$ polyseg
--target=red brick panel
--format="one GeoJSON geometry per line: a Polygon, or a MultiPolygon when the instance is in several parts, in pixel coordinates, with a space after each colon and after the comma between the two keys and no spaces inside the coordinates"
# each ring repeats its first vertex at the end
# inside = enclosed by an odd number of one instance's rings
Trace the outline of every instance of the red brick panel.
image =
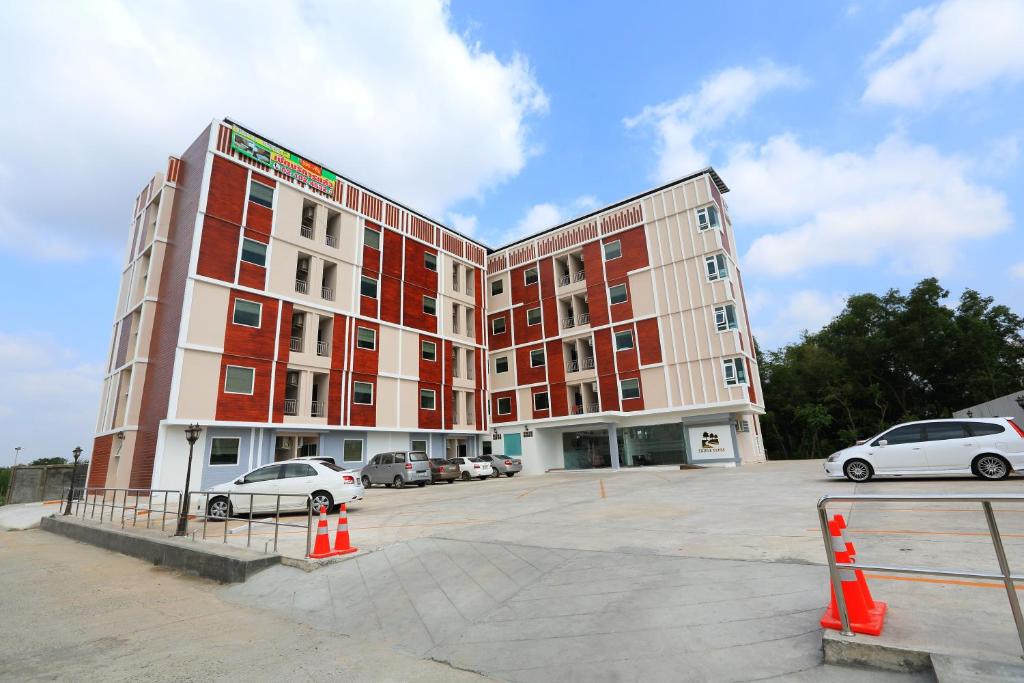
{"type": "Polygon", "coordinates": [[[748,393],[748,397],[751,403],[757,403],[756,392],[754,386],[754,377],[750,360],[746,358],[748,385],[747,389],[748,393]]]}
{"type": "Polygon", "coordinates": [[[615,304],[610,304],[610,313],[612,322],[633,318],[631,294],[628,278],[620,278],[615,280],[609,279],[607,283],[608,288],[621,284],[626,285],[627,297],[626,301],[615,304]]]}
{"type": "Polygon", "coordinates": [[[226,220],[237,225],[241,225],[244,206],[247,201],[248,192],[247,181],[248,175],[247,168],[222,157],[214,157],[212,166],[206,210],[206,215],[226,220]]]}
{"type": "MultiPolygon", "coordinates": [[[[637,345],[636,332],[632,324],[628,324],[613,327],[613,332],[629,331],[633,333],[634,343],[632,349],[615,350],[615,356],[617,368],[620,374],[626,371],[630,371],[637,370],[639,366],[638,352],[636,346],[637,345]]],[[[612,340],[614,350],[614,336],[612,340]]]]}
{"type": "Polygon", "coordinates": [[[589,289],[591,285],[601,283],[605,280],[602,267],[603,255],[602,248],[599,242],[591,242],[583,245],[582,249],[585,271],[585,281],[589,289]]]}
{"type": "Polygon", "coordinates": [[[405,241],[405,271],[404,278],[406,282],[416,285],[430,292],[438,292],[438,273],[429,269],[425,265],[424,255],[428,252],[438,255],[438,251],[412,239],[405,241]]]}
{"type": "Polygon", "coordinates": [[[197,269],[198,274],[227,282],[234,282],[235,274],[235,267],[238,257],[240,228],[237,224],[233,224],[207,215],[204,220],[197,269]]]}
{"type": "Polygon", "coordinates": [[[638,379],[640,391],[640,397],[629,399],[623,399],[622,403],[621,410],[626,411],[639,411],[644,410],[643,387],[639,371],[620,372],[619,379],[629,379],[633,378],[638,379]]]}
{"type": "Polygon", "coordinates": [[[109,465],[109,459],[111,452],[113,435],[95,436],[92,452],[89,458],[90,462],[87,478],[87,485],[90,487],[104,487],[106,483],[107,470],[109,465]]]}
{"type": "MultiPolygon", "coordinates": [[[[368,245],[363,245],[362,265],[364,270],[371,270],[379,273],[381,269],[381,251],[368,245]]],[[[371,227],[380,232],[379,226],[374,226],[369,223],[367,227],[371,227]]],[[[381,244],[384,245],[384,239],[382,234],[381,239],[381,244]]]]}
{"type": "Polygon", "coordinates": [[[376,367],[370,373],[358,372],[353,372],[351,376],[351,383],[357,382],[366,382],[373,385],[373,405],[357,404],[352,401],[354,389],[350,384],[349,397],[350,395],[350,409],[349,424],[355,426],[376,426],[376,405],[379,400],[377,389],[377,380],[376,367]]]}
{"type": "MultiPolygon", "coordinates": [[[[379,298],[381,295],[381,285],[379,272],[363,269],[360,276],[378,280],[377,287],[377,298],[359,294],[359,311],[362,316],[373,318],[378,318],[378,312],[379,298]]],[[[361,288],[361,279],[359,284],[361,288]]]]}
{"type": "Polygon", "coordinates": [[[516,362],[517,384],[522,385],[531,384],[545,381],[545,366],[530,368],[530,351],[538,349],[543,350],[544,346],[539,344],[529,347],[520,347],[516,349],[516,362]]]}
{"type": "Polygon", "coordinates": [[[491,410],[491,422],[496,424],[499,423],[513,422],[517,420],[517,399],[515,390],[493,392],[491,399],[492,403],[491,410]],[[511,399],[511,411],[509,415],[500,415],[498,412],[498,399],[508,397],[511,399]]]}
{"type": "Polygon", "coordinates": [[[275,363],[275,378],[273,416],[273,423],[282,423],[284,419],[284,405],[286,388],[287,372],[287,362],[279,361],[275,363]]]}
{"type": "Polygon", "coordinates": [[[619,406],[617,377],[615,372],[613,343],[610,330],[608,328],[594,331],[595,358],[599,389],[601,410],[618,410],[619,406]]]}
{"type": "Polygon", "coordinates": [[[379,324],[360,320],[354,320],[350,344],[353,362],[352,367],[354,373],[376,374],[379,367],[379,351],[380,337],[379,324]],[[376,333],[377,342],[373,350],[357,347],[358,331],[359,327],[371,329],[376,333]]]}
{"type": "Polygon", "coordinates": [[[335,425],[340,425],[342,421],[342,396],[343,371],[332,369],[329,374],[327,413],[328,424],[335,425]]]}
{"type": "Polygon", "coordinates": [[[438,383],[442,381],[441,361],[443,350],[443,345],[439,337],[434,337],[420,334],[418,338],[418,343],[417,352],[419,355],[419,378],[421,382],[438,383]],[[436,352],[434,361],[430,361],[423,358],[422,349],[423,342],[431,342],[435,344],[436,352]]]}
{"type": "Polygon", "coordinates": [[[588,285],[587,290],[590,323],[593,326],[600,326],[609,323],[608,310],[608,300],[607,296],[606,285],[602,282],[595,284],[589,284],[589,270],[587,276],[588,285]]]}
{"type": "Polygon", "coordinates": [[[525,284],[525,273],[528,269],[537,267],[537,262],[529,262],[521,266],[510,271],[510,285],[511,301],[513,305],[530,301],[537,301],[541,299],[539,283],[535,283],[529,286],[525,284]]]}
{"type": "MultiPolygon", "coordinates": [[[[631,271],[645,267],[649,265],[645,232],[643,225],[635,228],[619,233],[602,240],[602,245],[620,240],[622,256],[615,259],[609,260],[604,263],[605,276],[608,281],[624,278],[631,271]]],[[[603,257],[603,250],[599,256],[603,257]]],[[[599,261],[593,265],[599,265],[599,261]]]]}
{"type": "Polygon", "coordinates": [[[555,296],[556,290],[556,284],[554,272],[554,261],[550,257],[542,259],[538,264],[539,272],[541,297],[546,298],[555,296]]]}
{"type": "Polygon", "coordinates": [[[512,324],[510,311],[503,311],[505,312],[489,315],[487,319],[488,346],[491,351],[507,348],[513,345],[512,336],[512,324]],[[504,317],[506,328],[503,333],[497,334],[493,334],[493,320],[504,317]]]}
{"type": "Polygon", "coordinates": [[[660,336],[658,318],[651,318],[636,322],[636,342],[639,349],[640,364],[647,365],[662,362],[661,340],[660,336]]]}
{"type": "Polygon", "coordinates": [[[545,297],[542,301],[543,324],[545,336],[549,337],[558,336],[561,322],[559,318],[558,309],[558,301],[557,297],[545,297]]]}
{"type": "Polygon", "coordinates": [[[393,230],[385,229],[383,235],[383,250],[381,270],[383,274],[401,279],[404,256],[404,237],[399,233],[393,230]]]}
{"type": "Polygon", "coordinates": [[[550,383],[550,395],[551,415],[556,417],[569,415],[568,402],[568,392],[566,382],[550,383]]]}
{"type": "Polygon", "coordinates": [[[402,284],[400,278],[385,274],[381,278],[379,284],[379,299],[380,319],[397,324],[401,323],[402,309],[402,284]]]}
{"type": "Polygon", "coordinates": [[[540,301],[535,301],[512,309],[512,317],[514,329],[514,337],[517,343],[524,343],[541,340],[544,336],[542,322],[532,325],[528,325],[527,316],[527,311],[534,308],[541,308],[540,301]]]}
{"type": "Polygon", "coordinates": [[[249,288],[261,290],[265,290],[266,268],[247,262],[243,261],[239,263],[238,284],[249,288]]]}
{"type": "MultiPolygon", "coordinates": [[[[248,236],[250,232],[258,232],[265,236],[261,241],[269,241],[265,238],[271,234],[272,227],[273,211],[269,208],[254,202],[248,202],[246,222],[246,232],[248,236]]],[[[255,240],[260,238],[253,237],[255,240]]]]}
{"type": "Polygon", "coordinates": [[[547,386],[533,388],[531,392],[531,406],[533,419],[543,419],[551,416],[551,396],[547,386]],[[549,408],[545,410],[538,410],[533,407],[536,405],[533,397],[539,393],[548,393],[548,398],[549,408]]]}
{"type": "Polygon", "coordinates": [[[278,315],[278,300],[249,293],[232,290],[229,299],[225,331],[224,353],[239,356],[270,360],[274,359],[275,340],[278,315]],[[257,328],[233,323],[233,314],[235,302],[238,298],[262,304],[261,326],[257,328]]]}
{"type": "MultiPolygon", "coordinates": [[[[426,289],[406,281],[404,285],[403,322],[405,326],[415,328],[427,332],[436,333],[438,328],[438,316],[424,313],[423,306],[424,296],[431,296],[438,300],[436,289],[426,289]]],[[[442,302],[437,300],[437,312],[440,313],[442,302]]]]}
{"type": "Polygon", "coordinates": [[[216,420],[264,422],[268,413],[270,396],[272,361],[257,359],[249,356],[225,354],[222,357],[217,399],[216,420]],[[255,368],[252,395],[227,393],[224,388],[227,365],[255,368]]]}
{"type": "Polygon", "coordinates": [[[475,301],[474,320],[476,343],[481,345],[485,343],[485,336],[483,312],[484,305],[483,300],[485,283],[482,269],[474,269],[474,295],[475,301]]]}
{"type": "MultiPolygon", "coordinates": [[[[418,410],[418,426],[422,429],[442,429],[441,415],[442,395],[442,384],[426,382],[420,381],[418,385],[416,398],[418,410]],[[435,392],[435,407],[432,411],[421,407],[420,398],[420,390],[430,390],[435,392]]],[[[442,353],[442,349],[439,345],[438,354],[442,353]]]]}

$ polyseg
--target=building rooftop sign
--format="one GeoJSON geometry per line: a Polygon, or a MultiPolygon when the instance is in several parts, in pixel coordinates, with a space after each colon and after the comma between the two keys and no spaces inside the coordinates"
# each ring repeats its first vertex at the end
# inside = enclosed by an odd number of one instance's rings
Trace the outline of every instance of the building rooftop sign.
{"type": "Polygon", "coordinates": [[[231,147],[237,152],[260,163],[288,176],[296,182],[328,195],[333,195],[337,177],[334,173],[314,163],[262,139],[232,124],[231,147]]]}

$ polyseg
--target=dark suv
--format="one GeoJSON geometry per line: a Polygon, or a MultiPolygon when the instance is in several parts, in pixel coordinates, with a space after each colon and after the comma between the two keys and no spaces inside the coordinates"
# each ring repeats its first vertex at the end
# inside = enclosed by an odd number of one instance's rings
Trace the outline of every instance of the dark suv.
{"type": "Polygon", "coordinates": [[[408,484],[415,484],[421,487],[432,480],[426,452],[392,452],[375,455],[362,470],[362,480],[364,487],[368,488],[374,484],[383,484],[388,487],[402,488],[408,484]]]}

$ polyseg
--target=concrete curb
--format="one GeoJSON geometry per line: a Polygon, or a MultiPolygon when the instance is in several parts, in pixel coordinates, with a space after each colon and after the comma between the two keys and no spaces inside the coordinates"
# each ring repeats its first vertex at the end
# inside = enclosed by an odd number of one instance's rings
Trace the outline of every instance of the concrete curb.
{"type": "Polygon", "coordinates": [[[824,629],[822,643],[825,664],[845,666],[867,667],[897,672],[920,672],[932,670],[931,653],[924,650],[885,645],[867,640],[865,636],[844,636],[834,630],[824,629]]]}
{"type": "Polygon", "coordinates": [[[52,516],[42,519],[39,527],[43,530],[106,549],[148,561],[159,566],[163,566],[223,583],[242,583],[260,571],[281,562],[281,555],[267,555],[244,549],[230,547],[214,548],[185,539],[170,537],[151,530],[135,529],[122,529],[80,520],[73,517],[52,516]]]}

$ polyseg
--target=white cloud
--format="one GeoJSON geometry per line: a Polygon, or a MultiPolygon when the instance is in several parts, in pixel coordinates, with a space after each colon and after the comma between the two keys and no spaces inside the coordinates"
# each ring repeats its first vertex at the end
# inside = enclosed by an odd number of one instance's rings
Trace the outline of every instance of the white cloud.
{"type": "Polygon", "coordinates": [[[1020,262],[1015,264],[1010,267],[1010,275],[1012,278],[1024,280],[1024,262],[1020,262]]]}
{"type": "Polygon", "coordinates": [[[502,233],[493,235],[493,244],[500,245],[553,227],[576,217],[584,215],[595,209],[599,206],[599,201],[592,195],[582,195],[564,204],[558,204],[550,202],[536,204],[528,208],[513,228],[502,233]]]}
{"type": "MultiPolygon", "coordinates": [[[[90,452],[100,394],[103,367],[83,362],[75,352],[62,346],[49,336],[40,334],[16,334],[0,332],[0,385],[6,388],[0,398],[0,430],[11,450],[16,444],[23,447],[19,463],[42,457],[69,457],[71,449],[78,445],[90,452]]],[[[0,462],[6,464],[13,461],[13,452],[0,451],[0,462]]]]}
{"type": "Polygon", "coordinates": [[[913,144],[897,134],[887,138],[866,154],[849,152],[831,153],[802,146],[793,135],[776,136],[758,148],[748,145],[736,148],[722,172],[737,196],[733,209],[739,225],[757,224],[782,229],[756,238],[743,261],[751,271],[779,276],[790,275],[839,264],[866,265],[882,264],[907,273],[943,275],[953,266],[959,244],[998,233],[1010,227],[1011,219],[1004,194],[970,180],[971,162],[945,155],[929,145],[913,144]]]}
{"type": "Polygon", "coordinates": [[[868,76],[868,84],[863,96],[864,101],[912,107],[925,106],[945,97],[979,89],[1003,80],[1012,82],[1024,79],[1024,4],[1018,0],[948,0],[940,5],[911,11],[868,58],[868,65],[878,65],[868,76]]]}
{"type": "MultiPolygon", "coordinates": [[[[811,289],[801,289],[789,294],[780,302],[777,294],[760,293],[758,289],[752,293],[751,298],[764,297],[778,304],[773,311],[762,311],[755,317],[754,332],[762,349],[774,349],[797,340],[800,334],[805,331],[814,333],[833,319],[844,308],[846,296],[835,292],[827,293],[811,289]],[[766,318],[770,320],[765,324],[758,323],[766,318]]],[[[755,313],[753,305],[751,305],[751,314],[755,313]]]]}
{"type": "Polygon", "coordinates": [[[455,212],[449,212],[447,216],[450,226],[459,232],[466,236],[473,237],[477,229],[478,219],[477,215],[468,215],[455,212]]]}
{"type": "Polygon", "coordinates": [[[798,87],[804,83],[803,77],[794,69],[780,67],[769,62],[754,67],[734,67],[719,72],[704,81],[696,92],[687,93],[672,101],[646,107],[636,116],[624,119],[626,128],[649,127],[655,132],[658,157],[656,176],[657,181],[667,181],[709,165],[707,149],[710,144],[703,135],[744,115],[756,100],[775,89],[798,87]]]}
{"type": "MultiPolygon", "coordinates": [[[[102,3],[19,3],[6,6],[0,32],[0,90],[7,100],[0,110],[0,129],[18,133],[6,136],[0,159],[0,242],[34,255],[60,256],[51,252],[67,239],[84,249],[93,242],[125,239],[131,201],[169,154],[180,153],[213,117],[233,116],[270,137],[428,213],[440,215],[459,200],[475,197],[519,172],[537,147],[529,135],[529,119],[547,109],[547,99],[522,54],[499,57],[454,28],[445,1],[313,2],[138,3],[110,0],[102,3]]],[[[63,243],[65,259],[82,255],[63,243]]]]}

